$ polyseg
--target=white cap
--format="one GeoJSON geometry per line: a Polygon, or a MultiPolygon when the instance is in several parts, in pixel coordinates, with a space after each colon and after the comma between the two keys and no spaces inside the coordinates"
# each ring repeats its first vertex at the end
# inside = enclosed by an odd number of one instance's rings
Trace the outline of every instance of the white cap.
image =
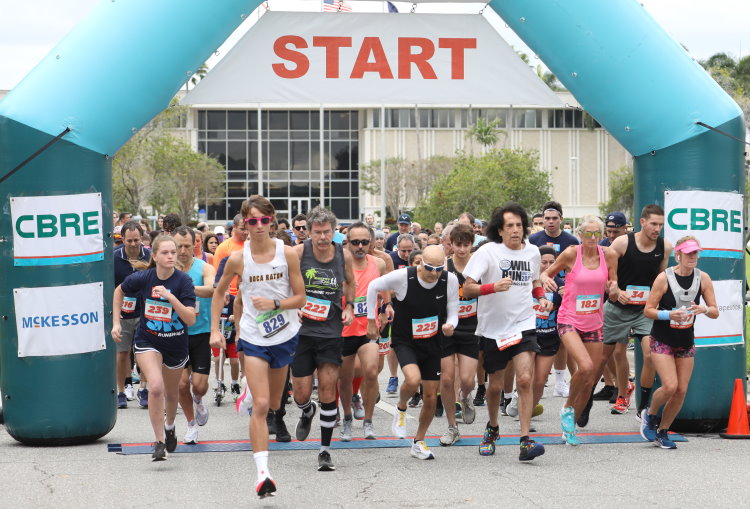
{"type": "Polygon", "coordinates": [[[219,234],[223,235],[225,234],[225,230],[224,227],[219,225],[215,227],[213,233],[219,235],[219,234]]]}

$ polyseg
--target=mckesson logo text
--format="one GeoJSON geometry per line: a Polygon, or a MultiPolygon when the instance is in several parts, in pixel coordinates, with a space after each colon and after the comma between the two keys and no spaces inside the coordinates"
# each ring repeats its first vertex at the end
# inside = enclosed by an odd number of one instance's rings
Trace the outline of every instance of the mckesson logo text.
{"type": "Polygon", "coordinates": [[[76,313],[57,315],[50,315],[26,317],[22,317],[22,328],[66,327],[68,326],[83,325],[91,323],[98,323],[100,319],[98,312],[88,312],[84,313],[76,313]]]}

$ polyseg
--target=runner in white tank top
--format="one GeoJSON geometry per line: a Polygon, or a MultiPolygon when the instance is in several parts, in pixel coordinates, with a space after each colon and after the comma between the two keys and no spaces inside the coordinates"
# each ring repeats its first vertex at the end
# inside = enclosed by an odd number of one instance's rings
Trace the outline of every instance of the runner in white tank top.
{"type": "Polygon", "coordinates": [[[270,201],[260,195],[253,195],[242,204],[241,213],[247,226],[248,239],[243,248],[232,253],[214,293],[211,312],[211,347],[225,348],[225,340],[220,327],[220,317],[225,295],[234,276],[239,276],[243,312],[238,332],[237,349],[244,353],[243,364],[248,384],[253,400],[252,415],[250,421],[250,435],[258,476],[256,491],[261,498],[276,492],[276,486],[268,470],[268,428],[266,419],[270,409],[275,412],[279,409],[288,369],[297,346],[299,323],[296,317],[296,310],[305,304],[305,290],[298,257],[292,248],[284,246],[281,241],[270,237],[270,228],[276,212],[270,201]]]}

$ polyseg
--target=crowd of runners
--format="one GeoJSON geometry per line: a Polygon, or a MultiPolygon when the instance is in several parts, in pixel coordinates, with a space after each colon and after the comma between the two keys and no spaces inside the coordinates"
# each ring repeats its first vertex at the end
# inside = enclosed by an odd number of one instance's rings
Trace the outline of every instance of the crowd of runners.
{"type": "Polygon", "coordinates": [[[229,228],[185,227],[174,213],[161,217],[156,231],[124,214],[116,215],[115,284],[112,336],[117,348],[118,408],[127,408],[129,400],[148,410],[155,437],[152,460],[161,461],[177,447],[176,420],[178,403],[184,412],[184,444],[197,444],[199,430],[208,420],[211,365],[214,358],[214,397],[219,404],[225,392],[224,359],[229,359],[229,390],[241,415],[250,415],[249,433],[258,475],[255,492],[262,498],[277,490],[268,466],[269,433],[280,443],[293,440],[284,420],[289,398],[301,410],[293,438],[306,440],[317,416],[320,428],[319,472],[335,470],[329,447],[337,426],[341,441],[352,441],[354,420],[361,420],[364,439],[378,438],[372,415],[381,394],[377,376],[385,368],[390,373],[385,393],[398,398],[390,432],[398,438],[412,438],[411,457],[426,460],[435,458],[424,438],[434,417],[446,416],[447,426],[439,444],[450,447],[461,439],[458,422],[470,424],[476,419],[476,406],[486,406],[489,418],[478,451],[481,456],[494,455],[501,412],[520,419],[519,459],[526,462],[544,454],[544,445],[534,440],[532,418],[545,410],[539,401],[552,373],[553,395],[565,398],[559,424],[565,444],[579,446],[578,431],[588,425],[593,400],[610,400],[612,414],[628,413],[635,388],[626,352],[632,339],[643,354],[637,412],[642,437],[665,449],[674,449],[668,431],[683,402],[693,368],[695,316],[719,316],[710,276],[696,268],[701,247],[697,238],[684,236],[673,245],[660,236],[665,214],[658,205],[646,205],[633,229],[621,212],[580,218],[574,231],[560,204],[551,200],[532,218],[515,202],[496,208],[487,222],[466,214],[426,229],[404,214],[397,218],[397,231],[377,227],[372,215],[342,228],[331,211],[320,207],[288,220],[277,217],[270,201],[257,194],[246,200],[229,228]],[[420,407],[417,430],[407,427],[407,407],[420,407]],[[667,267],[672,253],[677,265],[667,267]],[[652,394],[657,373],[660,386],[652,394]],[[605,385],[594,392],[601,376],[605,385]]]}

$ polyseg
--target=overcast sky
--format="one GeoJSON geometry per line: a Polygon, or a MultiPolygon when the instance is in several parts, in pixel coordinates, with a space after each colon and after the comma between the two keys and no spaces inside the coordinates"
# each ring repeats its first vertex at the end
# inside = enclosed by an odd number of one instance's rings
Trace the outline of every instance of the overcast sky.
{"type": "MultiPolygon", "coordinates": [[[[12,89],[100,0],[0,0],[0,90],[12,89]]],[[[704,59],[717,52],[726,52],[738,58],[750,52],[750,0],[642,0],[641,2],[651,14],[677,41],[686,46],[695,59],[704,59]]],[[[478,12],[484,3],[471,4],[419,4],[416,12],[478,12]]],[[[497,15],[488,8],[485,15],[510,45],[532,56],[532,52],[507,28],[497,15]]],[[[274,10],[318,10],[321,3],[315,0],[270,0],[270,8],[274,10]]],[[[258,16],[250,17],[220,49],[218,59],[222,57],[258,16]]],[[[353,2],[355,12],[383,12],[385,1],[353,2]]],[[[411,2],[394,2],[401,13],[411,10],[411,2]]],[[[533,59],[532,64],[540,63],[533,59]]]]}

